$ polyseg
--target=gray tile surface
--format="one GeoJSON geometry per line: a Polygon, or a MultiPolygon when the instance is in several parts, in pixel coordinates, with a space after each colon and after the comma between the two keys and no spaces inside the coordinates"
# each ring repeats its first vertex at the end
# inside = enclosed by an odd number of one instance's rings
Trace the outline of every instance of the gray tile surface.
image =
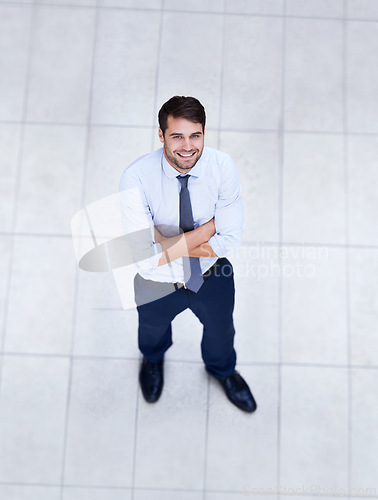
{"type": "Polygon", "coordinates": [[[0,92],[2,104],[0,108],[0,120],[6,120],[17,121],[23,119],[23,112],[25,92],[25,79],[27,74],[28,60],[28,49],[32,19],[32,10],[30,6],[0,4],[0,52],[2,55],[0,61],[0,73],[2,77],[0,80],[0,92]]]}
{"type": "Polygon", "coordinates": [[[132,489],[123,489],[91,488],[84,488],[67,487],[63,489],[63,495],[62,500],[132,500],[132,489]]]}
{"type": "Polygon", "coordinates": [[[376,2],[368,0],[347,0],[346,5],[347,3],[347,17],[351,19],[355,19],[376,20],[378,19],[378,6],[376,2]]]}
{"type": "Polygon", "coordinates": [[[378,138],[373,136],[349,136],[348,141],[348,185],[350,237],[350,242],[354,244],[378,245],[378,233],[376,219],[376,215],[378,208],[378,198],[376,194],[378,189],[378,171],[376,165],[376,160],[378,152],[378,138]]]}
{"type": "Polygon", "coordinates": [[[93,38],[95,26],[95,13],[93,9],[81,8],[72,9],[39,5],[36,9],[33,36],[33,50],[28,91],[27,119],[35,121],[81,123],[86,121],[88,112],[93,38]]]}
{"type": "Polygon", "coordinates": [[[277,133],[256,133],[230,132],[222,132],[220,139],[220,149],[231,155],[237,166],[241,182],[245,220],[244,241],[279,241],[279,152],[279,138],[277,133]]]}
{"type": "Polygon", "coordinates": [[[371,370],[353,369],[351,373],[352,384],[351,439],[352,454],[351,473],[351,488],[363,496],[375,495],[378,490],[378,482],[376,472],[378,464],[376,451],[378,443],[376,430],[378,417],[378,407],[375,395],[378,379],[378,375],[376,370],[371,370]]]}
{"type": "Polygon", "coordinates": [[[0,166],[2,174],[0,188],[0,231],[13,231],[13,226],[14,204],[17,175],[19,146],[20,146],[20,125],[10,125],[0,124],[0,166]]]}
{"type": "Polygon", "coordinates": [[[288,15],[316,17],[321,17],[328,18],[330,17],[343,18],[344,14],[344,0],[286,0],[286,14],[288,15]]]}
{"type": "Polygon", "coordinates": [[[304,19],[288,19],[286,23],[285,91],[285,127],[290,130],[341,131],[343,126],[343,97],[341,92],[343,77],[343,21],[304,19]],[[323,75],[327,75],[326,81],[323,75]]]}
{"type": "Polygon", "coordinates": [[[159,70],[157,86],[157,103],[163,103],[173,95],[195,95],[204,105],[208,116],[207,123],[208,127],[217,127],[219,118],[219,103],[222,79],[221,73],[222,61],[222,41],[223,29],[222,16],[214,15],[202,15],[196,12],[182,13],[169,12],[164,15],[159,61],[159,70]],[[189,38],[188,33],[192,33],[189,38]]]}
{"type": "Polygon", "coordinates": [[[341,248],[323,247],[305,247],[292,246],[284,248],[285,255],[282,260],[282,358],[283,362],[315,363],[328,364],[326,363],[346,364],[348,352],[346,316],[347,312],[346,295],[346,273],[345,250],[341,248]]]}
{"type": "Polygon", "coordinates": [[[310,134],[285,134],[285,152],[283,172],[283,241],[291,241],[313,243],[345,243],[345,200],[343,150],[343,144],[342,137],[336,135],[310,134]]]}
{"type": "Polygon", "coordinates": [[[78,299],[74,338],[74,354],[84,356],[112,356],[117,357],[121,356],[138,358],[139,354],[137,343],[137,332],[138,324],[136,308],[125,311],[121,309],[122,305],[110,273],[87,273],[81,270],[79,274],[78,299]]]}
{"type": "Polygon", "coordinates": [[[347,373],[345,369],[306,367],[282,367],[281,390],[280,454],[280,483],[287,488],[299,488],[303,485],[307,488],[314,485],[326,492],[328,488],[334,489],[347,488],[348,454],[348,404],[347,373]]]}
{"type": "Polygon", "coordinates": [[[284,0],[268,0],[270,1],[262,0],[226,0],[226,12],[232,13],[247,14],[279,15],[282,15],[284,12],[284,0]]]}
{"type": "Polygon", "coordinates": [[[63,457],[65,414],[68,381],[69,363],[68,359],[50,357],[8,356],[3,359],[2,376],[0,418],[0,481],[11,483],[51,484],[55,486],[60,483],[63,457]]]}
{"type": "Polygon", "coordinates": [[[75,127],[38,125],[25,127],[25,132],[18,198],[16,225],[16,230],[20,232],[50,234],[62,234],[71,235],[70,220],[74,213],[80,209],[81,186],[85,147],[85,127],[75,127]]]}
{"type": "Polygon", "coordinates": [[[378,47],[378,28],[377,23],[355,22],[350,22],[347,26],[347,71],[346,75],[347,95],[347,123],[348,131],[352,132],[367,133],[378,133],[378,126],[374,110],[377,105],[378,99],[378,75],[375,69],[375,57],[378,47]]]}
{"type": "Polygon", "coordinates": [[[166,363],[165,374],[165,386],[160,400],[154,405],[148,404],[140,397],[138,413],[137,444],[135,462],[135,486],[139,488],[178,489],[203,489],[204,476],[206,427],[207,388],[207,376],[204,369],[196,364],[186,363],[166,363]],[[165,464],[157,468],[156,464],[165,464]]]}
{"type": "Polygon", "coordinates": [[[12,485],[0,485],[0,495],[2,500],[33,500],[37,498],[41,500],[60,500],[60,488],[51,486],[34,486],[12,485]]]}
{"type": "Polygon", "coordinates": [[[234,491],[247,491],[254,487],[264,489],[276,484],[277,474],[277,424],[278,372],[276,367],[244,367],[240,368],[240,373],[250,385],[258,407],[254,413],[244,413],[233,406],[226,397],[223,390],[217,381],[211,380],[210,389],[208,442],[207,453],[206,486],[207,490],[234,491]]]}
{"type": "Polygon", "coordinates": [[[373,366],[378,366],[377,343],[378,305],[378,286],[376,278],[378,270],[378,249],[349,249],[350,275],[350,319],[351,341],[351,362],[358,365],[373,366]]]}
{"type": "Polygon", "coordinates": [[[107,10],[100,10],[98,16],[98,21],[92,104],[92,121],[96,123],[139,125],[151,125],[153,120],[154,94],[154,88],[156,64],[151,64],[150,56],[156,58],[159,33],[160,13],[154,12],[107,10]]]}
{"type": "Polygon", "coordinates": [[[274,246],[258,244],[242,247],[236,256],[231,259],[234,268],[236,295],[234,321],[236,331],[235,340],[238,363],[265,362],[277,362],[279,358],[279,278],[280,274],[279,263],[279,246],[274,246]]]}
{"type": "Polygon", "coordinates": [[[131,486],[133,469],[135,410],[137,383],[137,362],[122,360],[91,360],[75,360],[73,364],[65,459],[64,480],[69,485],[127,487],[131,486]]]}
{"type": "Polygon", "coordinates": [[[226,20],[223,79],[222,119],[221,126],[226,129],[234,129],[239,130],[255,128],[262,129],[275,129],[279,127],[280,113],[282,42],[282,20],[278,18],[237,16],[228,16],[226,20]]]}
{"type": "Polygon", "coordinates": [[[9,352],[58,354],[68,354],[70,350],[74,296],[75,260],[72,254],[72,244],[67,238],[54,238],[18,236],[15,240],[12,265],[12,271],[9,294],[9,308],[6,329],[5,350],[9,352]]]}

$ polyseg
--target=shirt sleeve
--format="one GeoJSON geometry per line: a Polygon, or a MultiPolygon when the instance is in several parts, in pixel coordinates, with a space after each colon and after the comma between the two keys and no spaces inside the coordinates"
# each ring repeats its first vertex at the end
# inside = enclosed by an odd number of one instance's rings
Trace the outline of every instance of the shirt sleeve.
{"type": "Polygon", "coordinates": [[[119,187],[122,223],[126,238],[131,250],[132,255],[137,268],[143,270],[152,270],[158,268],[158,263],[162,254],[162,248],[160,244],[155,242],[154,235],[154,224],[148,203],[140,181],[135,175],[126,169],[121,178],[119,187]]]}
{"type": "Polygon", "coordinates": [[[236,251],[240,246],[245,225],[244,212],[242,203],[240,182],[236,165],[228,154],[225,161],[221,166],[221,179],[218,198],[215,209],[215,223],[216,233],[209,239],[209,243],[215,253],[219,257],[225,257],[236,251]]]}

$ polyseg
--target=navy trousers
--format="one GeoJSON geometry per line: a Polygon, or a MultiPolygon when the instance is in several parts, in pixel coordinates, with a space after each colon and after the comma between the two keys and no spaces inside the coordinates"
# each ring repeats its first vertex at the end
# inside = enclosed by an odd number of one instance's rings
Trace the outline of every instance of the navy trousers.
{"type": "MultiPolygon", "coordinates": [[[[234,349],[234,339],[235,331],[233,321],[234,298],[235,294],[233,268],[227,258],[222,258],[217,261],[215,268],[205,280],[200,290],[196,293],[182,287],[158,299],[137,306],[139,318],[138,337],[139,348],[143,355],[151,362],[158,362],[172,344],[172,334],[171,321],[180,313],[189,307],[203,324],[203,334],[201,344],[202,357],[207,371],[212,375],[218,378],[227,377],[233,373],[236,365],[236,353],[234,349]]],[[[144,279],[138,273],[134,280],[136,298],[139,294],[140,290],[156,284],[144,279]]]]}

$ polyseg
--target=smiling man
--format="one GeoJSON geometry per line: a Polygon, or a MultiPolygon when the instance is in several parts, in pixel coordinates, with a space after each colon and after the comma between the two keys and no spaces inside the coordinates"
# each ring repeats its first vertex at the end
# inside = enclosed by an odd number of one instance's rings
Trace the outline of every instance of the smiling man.
{"type": "Polygon", "coordinates": [[[244,219],[237,168],[229,155],[204,145],[206,117],[202,104],[193,97],[176,96],[165,102],[159,112],[159,136],[164,148],[142,157],[129,166],[122,175],[120,186],[123,223],[126,233],[139,236],[131,238],[134,257],[138,270],[134,283],[139,322],[138,343],[143,356],[139,377],[142,393],[147,402],[153,403],[158,400],[162,392],[164,381],[164,354],[172,344],[171,322],[178,313],[190,308],[203,325],[201,352],[207,372],[219,381],[230,401],[243,411],[254,412],[257,405],[246,382],[235,369],[236,363],[233,316],[235,290],[232,265],[226,257],[240,246],[244,224],[244,219]]]}

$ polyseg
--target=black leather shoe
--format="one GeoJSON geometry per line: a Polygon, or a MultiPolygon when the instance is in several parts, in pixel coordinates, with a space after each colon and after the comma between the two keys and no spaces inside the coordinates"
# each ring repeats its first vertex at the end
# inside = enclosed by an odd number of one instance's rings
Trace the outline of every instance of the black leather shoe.
{"type": "Polygon", "coordinates": [[[236,370],[231,376],[224,378],[217,378],[224,389],[227,396],[230,401],[240,409],[247,412],[253,412],[257,409],[257,405],[247,383],[236,370]]]}
{"type": "Polygon", "coordinates": [[[149,361],[144,357],[140,369],[139,378],[140,384],[143,395],[146,401],[152,403],[156,402],[159,398],[161,394],[163,387],[164,380],[163,373],[163,358],[159,362],[153,363],[149,361]]]}

